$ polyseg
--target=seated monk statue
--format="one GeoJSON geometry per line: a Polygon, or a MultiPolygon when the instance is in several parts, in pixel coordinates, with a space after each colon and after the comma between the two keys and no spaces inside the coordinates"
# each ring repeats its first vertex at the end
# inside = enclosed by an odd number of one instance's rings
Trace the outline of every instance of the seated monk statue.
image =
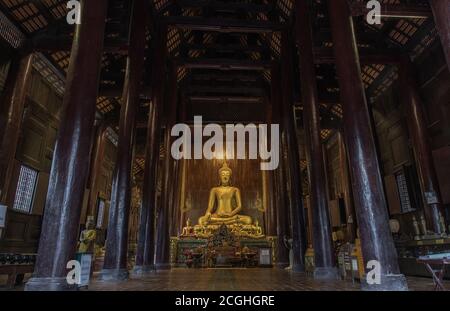
{"type": "Polygon", "coordinates": [[[208,207],[204,216],[200,217],[198,221],[199,225],[203,226],[208,225],[215,225],[226,224],[224,225],[239,224],[248,225],[252,224],[252,219],[248,216],[238,214],[242,209],[240,192],[238,188],[230,185],[230,179],[232,174],[232,170],[227,165],[225,161],[223,165],[219,170],[220,186],[212,188],[210,192],[208,207]],[[215,207],[216,203],[217,202],[216,209],[215,207]]]}

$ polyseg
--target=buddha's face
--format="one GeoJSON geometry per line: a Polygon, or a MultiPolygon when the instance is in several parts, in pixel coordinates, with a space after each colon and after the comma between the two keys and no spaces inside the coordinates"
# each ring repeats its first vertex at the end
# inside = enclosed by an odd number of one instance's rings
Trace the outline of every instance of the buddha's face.
{"type": "Polygon", "coordinates": [[[219,177],[220,175],[221,184],[224,185],[228,185],[230,180],[231,174],[231,172],[229,171],[223,170],[225,171],[220,172],[219,177]]]}

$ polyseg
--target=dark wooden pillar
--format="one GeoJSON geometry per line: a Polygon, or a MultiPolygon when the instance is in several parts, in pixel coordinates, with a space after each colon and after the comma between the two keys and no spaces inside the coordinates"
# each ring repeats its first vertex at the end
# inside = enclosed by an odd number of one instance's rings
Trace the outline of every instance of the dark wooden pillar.
{"type": "Polygon", "coordinates": [[[158,205],[157,232],[157,239],[155,265],[158,270],[170,269],[170,241],[171,233],[175,233],[177,220],[173,210],[173,196],[172,189],[174,181],[174,169],[175,162],[172,157],[171,152],[171,146],[172,138],[170,134],[171,128],[176,123],[177,79],[177,71],[176,66],[172,63],[170,65],[168,77],[168,105],[166,111],[166,127],[164,133],[163,144],[165,152],[165,156],[161,164],[162,172],[162,190],[160,202],[158,205]]]}
{"type": "MultiPolygon", "coordinates": [[[[271,170],[269,171],[263,171],[263,177],[262,177],[265,181],[266,185],[263,189],[266,193],[262,195],[266,198],[265,225],[265,234],[268,236],[277,236],[276,225],[276,212],[275,193],[274,176],[276,171],[271,170]]],[[[274,108],[274,102],[265,98],[266,108],[266,120],[268,125],[275,123],[273,114],[274,108]]],[[[269,143],[271,140],[271,132],[268,132],[267,139],[269,143]]]]}
{"type": "Polygon", "coordinates": [[[437,234],[441,234],[440,219],[439,212],[444,216],[438,182],[433,160],[430,138],[428,131],[426,117],[423,107],[423,103],[417,90],[418,88],[415,79],[415,74],[413,66],[408,56],[405,55],[402,59],[399,75],[400,79],[402,94],[401,98],[406,109],[406,119],[408,124],[409,134],[412,144],[419,176],[423,200],[424,198],[424,214],[427,224],[427,228],[437,234]]]}
{"type": "Polygon", "coordinates": [[[304,106],[304,124],[306,143],[308,165],[309,169],[310,205],[313,224],[313,242],[315,266],[314,274],[314,278],[319,279],[336,279],[338,276],[335,259],[332,240],[330,219],[327,201],[326,182],[322,148],[318,97],[317,94],[316,75],[314,62],[312,33],[309,13],[308,0],[296,1],[295,9],[296,17],[296,26],[295,31],[300,54],[299,65],[300,63],[300,74],[303,108],[304,106]]]}
{"type": "Polygon", "coordinates": [[[447,0],[430,0],[430,2],[432,9],[436,26],[440,36],[445,57],[447,62],[448,68],[450,71],[450,2],[447,0]]]}
{"type": "MultiPolygon", "coordinates": [[[[166,208],[170,211],[167,215],[169,218],[169,236],[178,236],[178,230],[177,225],[178,223],[177,210],[175,210],[175,205],[174,188],[176,185],[176,170],[179,161],[174,160],[171,154],[171,146],[174,138],[171,135],[171,130],[177,121],[177,106],[178,101],[177,82],[177,77],[178,67],[172,62],[169,67],[168,78],[168,101],[166,112],[166,126],[164,134],[164,148],[165,152],[164,165],[164,182],[163,189],[164,202],[162,208],[166,208]]],[[[165,246],[170,248],[170,243],[165,246]]]]}
{"type": "MultiPolygon", "coordinates": [[[[156,241],[155,264],[155,268],[158,270],[170,269],[170,220],[169,222],[170,214],[170,209],[167,202],[165,190],[167,189],[166,184],[168,175],[166,173],[170,171],[170,154],[168,158],[167,156],[162,163],[158,159],[158,165],[161,172],[161,176],[162,188],[161,195],[157,204],[158,208],[156,228],[156,241]]],[[[163,144],[167,145],[167,137],[165,134],[163,137],[163,144]]],[[[166,75],[164,74],[158,77],[163,80],[166,79],[166,75]]],[[[161,136],[161,129],[159,128],[157,133],[161,136]]],[[[163,97],[161,100],[161,104],[165,103],[163,97]]],[[[165,107],[161,107],[161,111],[162,113],[165,107]]],[[[174,91],[168,89],[168,93],[174,91]]],[[[161,93],[164,94],[164,87],[161,93]]],[[[158,144],[158,152],[160,146],[158,144]]]]}
{"type": "Polygon", "coordinates": [[[369,115],[368,107],[361,77],[359,58],[349,5],[346,0],[328,0],[334,50],[344,113],[343,119],[351,173],[355,206],[357,215],[364,261],[365,266],[369,261],[376,260],[380,263],[380,274],[381,284],[368,284],[364,278],[362,282],[362,289],[407,290],[406,278],[400,273],[397,259],[397,255],[389,227],[389,219],[382,182],[369,115]]]}
{"type": "Polygon", "coordinates": [[[173,166],[173,177],[171,178],[172,184],[170,191],[170,196],[171,202],[170,204],[172,213],[171,220],[172,221],[171,226],[171,236],[179,236],[184,225],[181,221],[181,210],[179,204],[179,195],[180,193],[179,188],[181,184],[180,182],[181,174],[181,169],[182,165],[181,160],[177,161],[174,161],[173,166]]]}
{"type": "MultiPolygon", "coordinates": [[[[274,193],[277,210],[276,213],[276,230],[277,242],[276,249],[277,267],[282,268],[289,266],[289,251],[284,243],[284,239],[290,236],[288,217],[289,213],[287,192],[285,191],[286,187],[284,176],[284,147],[282,143],[282,139],[280,136],[280,159],[279,166],[274,173],[274,193]]],[[[271,99],[273,110],[272,119],[275,124],[281,124],[281,75],[279,65],[274,65],[271,71],[271,99]]],[[[280,133],[282,130],[280,125],[280,127],[280,133]]]]}
{"type": "Polygon", "coordinates": [[[339,159],[341,176],[341,180],[343,196],[344,201],[345,205],[346,217],[346,240],[351,243],[353,243],[356,237],[356,218],[355,214],[352,194],[351,189],[351,185],[349,173],[347,154],[345,146],[344,137],[341,130],[338,134],[339,159]]]}
{"type": "Polygon", "coordinates": [[[166,50],[167,30],[165,26],[157,32],[153,54],[152,86],[151,101],[149,112],[147,131],[147,139],[145,155],[145,164],[142,199],[137,251],[136,256],[136,265],[134,272],[139,274],[154,270],[155,264],[155,240],[156,192],[158,172],[160,139],[161,118],[164,82],[166,50]]]}
{"type": "Polygon", "coordinates": [[[55,148],[43,221],[35,270],[32,278],[26,284],[25,290],[65,290],[75,288],[67,283],[66,278],[68,271],[65,267],[69,261],[75,259],[76,246],[83,196],[88,175],[86,163],[89,157],[95,114],[98,84],[103,46],[105,22],[107,13],[107,0],[100,0],[94,1],[82,0],[81,24],[76,27],[72,49],[63,102],[63,110],[55,148]]]}
{"type": "Polygon", "coordinates": [[[287,32],[283,32],[281,42],[282,49],[281,66],[282,88],[283,92],[282,107],[282,124],[286,138],[286,143],[289,169],[291,198],[290,203],[290,211],[292,231],[293,249],[294,254],[293,271],[304,271],[304,257],[306,249],[306,229],[305,225],[303,204],[301,195],[300,162],[297,133],[294,117],[293,104],[294,106],[293,93],[293,78],[294,74],[293,67],[293,47],[291,39],[287,32]]]}
{"type": "Polygon", "coordinates": [[[92,147],[92,154],[91,158],[90,171],[87,188],[89,189],[88,206],[88,210],[87,215],[92,216],[96,219],[97,213],[98,184],[99,178],[102,172],[102,163],[104,156],[105,146],[107,137],[106,136],[106,128],[107,128],[105,120],[98,120],[99,124],[97,126],[96,134],[94,138],[94,143],[92,147]]]}
{"type": "Polygon", "coordinates": [[[21,128],[26,97],[31,75],[33,57],[31,53],[27,55],[21,55],[16,57],[11,61],[9,71],[0,104],[0,203],[6,204],[7,196],[13,168],[14,160],[19,139],[21,128]]]}
{"type": "Polygon", "coordinates": [[[266,213],[267,224],[266,233],[264,233],[268,236],[275,236],[277,235],[277,231],[276,222],[277,216],[275,196],[274,187],[275,189],[275,176],[274,172],[270,172],[269,174],[268,172],[268,187],[267,187],[269,199],[268,197],[268,203],[266,213]]]}
{"type": "Polygon", "coordinates": [[[144,0],[134,0],[132,11],[129,54],[127,60],[127,67],[126,71],[119,125],[118,146],[117,158],[114,172],[111,199],[104,265],[100,275],[101,280],[122,280],[128,277],[127,263],[129,210],[130,209],[134,137],[135,131],[136,111],[139,104],[144,62],[146,38],[146,6],[144,0]]]}

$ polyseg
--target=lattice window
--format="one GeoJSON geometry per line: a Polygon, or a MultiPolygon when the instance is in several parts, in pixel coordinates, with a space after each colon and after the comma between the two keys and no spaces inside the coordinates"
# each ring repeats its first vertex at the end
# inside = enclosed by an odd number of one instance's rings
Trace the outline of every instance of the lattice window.
{"type": "Polygon", "coordinates": [[[16,193],[14,202],[13,209],[23,212],[30,213],[31,211],[34,196],[37,180],[38,172],[32,168],[22,165],[20,171],[18,184],[16,189],[16,193]]]}
{"type": "Polygon", "coordinates": [[[19,48],[24,42],[26,38],[18,28],[1,12],[0,13],[0,37],[2,38],[7,42],[14,48],[19,48]]]}

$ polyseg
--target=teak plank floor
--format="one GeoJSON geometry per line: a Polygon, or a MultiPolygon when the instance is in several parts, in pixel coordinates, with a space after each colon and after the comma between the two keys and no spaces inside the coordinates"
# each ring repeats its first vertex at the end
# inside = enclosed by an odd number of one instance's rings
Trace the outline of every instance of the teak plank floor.
{"type": "MultiPolygon", "coordinates": [[[[359,290],[360,287],[358,282],[344,281],[340,280],[332,281],[316,281],[310,275],[292,273],[283,270],[273,269],[183,269],[179,268],[168,271],[162,271],[154,272],[144,277],[132,277],[128,281],[112,283],[103,283],[94,279],[89,287],[89,290],[107,291],[112,290],[135,291],[254,291],[315,291],[319,290],[338,291],[352,291],[359,290]]],[[[433,283],[431,278],[411,277],[407,277],[408,281],[409,289],[414,291],[421,290],[429,291],[433,289],[433,283]]],[[[446,281],[447,288],[450,282],[446,281]]]]}

